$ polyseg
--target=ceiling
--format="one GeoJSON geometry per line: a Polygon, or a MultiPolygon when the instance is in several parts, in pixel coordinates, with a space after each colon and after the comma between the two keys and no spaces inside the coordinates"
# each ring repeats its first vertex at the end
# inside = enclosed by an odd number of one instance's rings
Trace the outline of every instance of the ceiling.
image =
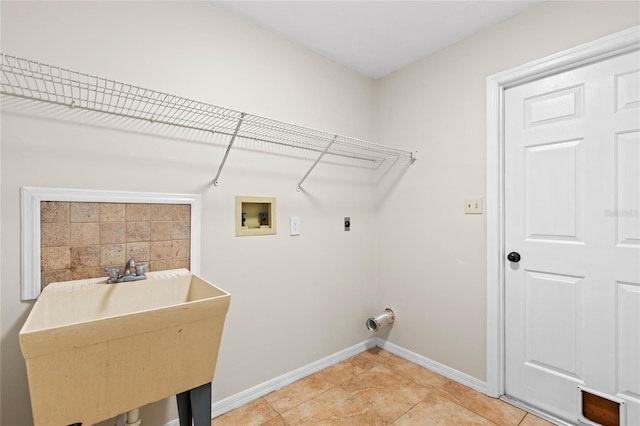
{"type": "Polygon", "coordinates": [[[305,47],[374,79],[382,77],[495,24],[511,17],[541,2],[539,0],[482,1],[422,1],[215,1],[216,5],[305,47]]]}

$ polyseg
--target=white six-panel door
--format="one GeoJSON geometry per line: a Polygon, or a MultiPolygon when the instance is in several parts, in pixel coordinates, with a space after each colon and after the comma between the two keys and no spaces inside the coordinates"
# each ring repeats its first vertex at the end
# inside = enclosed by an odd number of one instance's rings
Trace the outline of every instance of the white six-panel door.
{"type": "Polygon", "coordinates": [[[505,324],[506,394],[575,424],[579,419],[579,386],[621,400],[628,425],[640,424],[640,56],[634,52],[505,90],[505,246],[507,252],[517,252],[522,258],[517,262],[505,261],[505,324]]]}

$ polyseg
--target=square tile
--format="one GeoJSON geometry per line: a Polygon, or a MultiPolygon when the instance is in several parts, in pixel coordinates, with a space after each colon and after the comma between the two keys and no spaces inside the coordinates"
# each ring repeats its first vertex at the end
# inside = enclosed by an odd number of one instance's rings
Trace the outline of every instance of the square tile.
{"type": "MultiPolygon", "coordinates": [[[[342,424],[356,424],[352,419],[362,420],[367,414],[367,406],[365,402],[360,400],[351,393],[339,386],[336,386],[314,398],[304,402],[281,414],[283,418],[288,424],[293,425],[342,424]]],[[[383,419],[376,419],[370,418],[371,422],[361,423],[360,424],[382,425],[386,423],[383,419]]]]}
{"type": "Polygon", "coordinates": [[[261,426],[289,426],[285,421],[279,414],[278,416],[266,422],[261,424],[261,426]]]}
{"type": "Polygon", "coordinates": [[[100,222],[125,222],[125,203],[100,203],[99,215],[100,217],[100,222]]]}
{"type": "Polygon", "coordinates": [[[150,221],[171,221],[173,212],[173,205],[167,204],[150,204],[150,221]]]}
{"type": "Polygon", "coordinates": [[[173,205],[172,214],[172,220],[175,221],[190,222],[191,212],[191,206],[187,204],[188,205],[173,205]]]}
{"type": "Polygon", "coordinates": [[[511,425],[517,425],[522,421],[525,416],[526,412],[499,399],[492,398],[454,381],[450,381],[441,387],[443,396],[464,407],[500,425],[506,426],[511,425]]]}
{"type": "Polygon", "coordinates": [[[125,222],[100,222],[99,227],[99,238],[100,244],[112,244],[125,243],[127,235],[125,222]]]}
{"type": "Polygon", "coordinates": [[[70,265],[70,247],[43,247],[41,250],[41,271],[48,271],[65,269],[69,269],[70,265]]]}
{"type": "Polygon", "coordinates": [[[191,268],[190,263],[190,259],[186,258],[187,259],[173,259],[171,262],[171,267],[168,269],[180,269],[182,268],[190,270],[191,268]]]}
{"type": "Polygon", "coordinates": [[[74,223],[99,222],[99,203],[81,202],[70,202],[70,221],[74,223]]]}
{"type": "Polygon", "coordinates": [[[374,413],[379,417],[390,423],[402,415],[427,396],[433,389],[421,386],[413,382],[408,378],[398,375],[383,365],[379,365],[339,385],[344,389],[350,392],[367,406],[369,411],[374,413]]]}
{"type": "Polygon", "coordinates": [[[360,355],[372,361],[380,363],[384,362],[392,356],[389,352],[384,350],[379,347],[373,347],[361,353],[360,355]]]}
{"type": "Polygon", "coordinates": [[[72,275],[70,270],[66,269],[62,270],[42,271],[41,280],[41,289],[44,289],[49,283],[68,281],[73,280],[72,275]]]}
{"type": "Polygon", "coordinates": [[[126,204],[125,211],[126,222],[133,221],[150,221],[150,204],[137,204],[126,204]]]}
{"type": "Polygon", "coordinates": [[[173,260],[173,241],[151,241],[150,244],[150,260],[155,261],[165,261],[169,262],[173,260]]]}
{"type": "Polygon", "coordinates": [[[436,393],[431,393],[422,401],[412,408],[393,423],[394,426],[418,426],[429,425],[438,426],[461,425],[478,425],[495,426],[492,422],[477,414],[460,406],[436,393]]]}
{"type": "Polygon", "coordinates": [[[190,240],[173,240],[172,244],[173,256],[174,259],[185,259],[190,257],[190,240]]]}
{"type": "Polygon", "coordinates": [[[41,247],[64,246],[70,246],[70,223],[54,223],[41,223],[41,247]]]}
{"type": "Polygon", "coordinates": [[[127,221],[126,224],[127,232],[126,230],[127,238],[127,242],[135,242],[150,241],[150,222],[146,221],[140,222],[133,222],[127,221]]]}
{"type": "Polygon", "coordinates": [[[148,271],[158,271],[175,269],[177,269],[172,266],[172,261],[152,260],[149,262],[149,266],[148,271]]]}
{"type": "Polygon", "coordinates": [[[174,221],[172,224],[172,239],[178,240],[183,239],[190,239],[191,235],[191,230],[189,222],[178,221],[174,221]]]}
{"type": "Polygon", "coordinates": [[[100,246],[100,266],[106,267],[107,266],[116,266],[120,267],[124,265],[126,261],[126,255],[125,244],[114,244],[110,245],[106,245],[100,246]]]}
{"type": "Polygon", "coordinates": [[[375,387],[380,387],[396,385],[405,385],[409,383],[411,379],[396,374],[390,369],[384,365],[376,365],[376,366],[364,372],[341,384],[343,388],[353,391],[363,389],[375,387]]]}
{"type": "Polygon", "coordinates": [[[173,222],[169,221],[150,221],[150,241],[156,241],[171,240],[173,233],[173,222]]]}
{"type": "Polygon", "coordinates": [[[277,411],[281,414],[305,401],[310,400],[334,386],[331,383],[314,374],[297,381],[279,390],[277,390],[265,396],[264,399],[277,411]]]}
{"type": "Polygon", "coordinates": [[[275,418],[279,417],[277,412],[262,398],[261,398],[244,406],[218,417],[214,418],[211,423],[212,426],[259,426],[275,418]]]}
{"type": "Polygon", "coordinates": [[[357,355],[325,369],[315,374],[334,384],[339,384],[376,366],[378,363],[360,355],[357,355]]]}
{"type": "Polygon", "coordinates": [[[144,263],[149,262],[150,258],[150,242],[136,242],[134,243],[127,243],[126,247],[127,253],[126,259],[133,259],[137,263],[144,263]]]}
{"type": "Polygon", "coordinates": [[[92,267],[100,267],[100,246],[86,246],[84,247],[71,247],[70,252],[70,263],[71,269],[76,269],[92,267]]]}
{"type": "Polygon", "coordinates": [[[71,280],[79,280],[83,279],[104,277],[106,282],[107,275],[102,268],[98,267],[87,267],[83,268],[75,268],[71,270],[71,280]]]}
{"type": "Polygon", "coordinates": [[[70,245],[75,246],[96,245],[100,243],[100,231],[99,222],[93,223],[70,223],[70,245]]]}
{"type": "Polygon", "coordinates": [[[40,217],[41,223],[70,223],[70,207],[69,202],[47,201],[41,201],[40,206],[40,217]]]}
{"type": "Polygon", "coordinates": [[[395,373],[408,378],[420,385],[424,386],[441,387],[448,383],[450,380],[442,376],[414,363],[394,355],[390,353],[390,356],[386,358],[385,366],[395,373]]]}

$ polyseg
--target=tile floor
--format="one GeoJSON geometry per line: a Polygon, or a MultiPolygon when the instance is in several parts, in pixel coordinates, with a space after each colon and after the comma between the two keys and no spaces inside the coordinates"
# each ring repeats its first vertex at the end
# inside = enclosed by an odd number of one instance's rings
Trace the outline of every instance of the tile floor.
{"type": "Polygon", "coordinates": [[[388,425],[406,426],[459,425],[550,426],[550,423],[502,401],[486,396],[379,348],[373,348],[369,350],[300,380],[235,410],[212,420],[212,426],[232,425],[236,426],[361,425],[365,426],[388,425]]]}

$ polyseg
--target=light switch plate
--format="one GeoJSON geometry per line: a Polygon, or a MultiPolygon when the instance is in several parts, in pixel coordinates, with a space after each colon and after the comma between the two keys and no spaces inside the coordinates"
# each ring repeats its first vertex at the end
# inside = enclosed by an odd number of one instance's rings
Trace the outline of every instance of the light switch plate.
{"type": "Polygon", "coordinates": [[[290,235],[293,236],[300,235],[300,217],[290,217],[290,235]]]}
{"type": "Polygon", "coordinates": [[[477,198],[464,198],[464,214],[483,214],[483,197],[477,198]]]}

